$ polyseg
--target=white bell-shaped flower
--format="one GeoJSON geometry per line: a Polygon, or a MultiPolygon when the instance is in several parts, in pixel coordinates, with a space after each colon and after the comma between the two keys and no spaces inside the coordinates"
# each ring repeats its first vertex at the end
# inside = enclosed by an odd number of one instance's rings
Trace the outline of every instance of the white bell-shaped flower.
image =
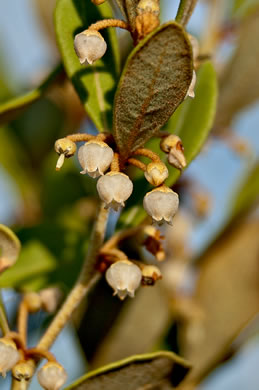
{"type": "Polygon", "coordinates": [[[106,279],[108,283],[114,290],[114,295],[118,295],[118,296],[122,301],[128,295],[133,298],[136,290],[139,286],[142,278],[142,274],[140,268],[131,262],[126,260],[122,260],[115,263],[110,266],[106,272],[106,279]]]}
{"type": "Polygon", "coordinates": [[[64,368],[59,364],[55,362],[48,362],[39,370],[37,375],[39,383],[45,390],[58,390],[63,386],[67,379],[67,374],[64,368]]]}
{"type": "Polygon", "coordinates": [[[106,53],[107,45],[101,34],[97,31],[93,30],[85,30],[75,36],[74,43],[74,47],[77,55],[81,64],[82,65],[86,65],[90,64],[91,65],[96,61],[100,59],[106,53]]]}
{"type": "Polygon", "coordinates": [[[11,370],[19,360],[20,359],[20,355],[18,351],[14,342],[13,341],[6,338],[0,338],[0,373],[4,378],[5,376],[7,371],[11,370]]]}
{"type": "Polygon", "coordinates": [[[172,225],[172,221],[174,216],[178,209],[179,203],[179,199],[178,194],[173,191],[169,188],[165,186],[160,187],[155,189],[145,195],[143,202],[143,206],[146,211],[152,218],[155,223],[161,224],[165,222],[172,225]]]}
{"type": "Polygon", "coordinates": [[[100,197],[106,204],[106,207],[111,207],[116,211],[125,206],[125,202],[130,196],[133,190],[133,184],[131,180],[130,180],[128,176],[120,172],[110,172],[100,178],[97,183],[97,190],[100,197]]]}
{"type": "Polygon", "coordinates": [[[104,174],[109,167],[113,159],[114,153],[112,149],[104,142],[95,140],[90,140],[92,141],[87,142],[79,148],[78,154],[78,158],[81,165],[83,169],[82,174],[87,174],[93,178],[96,178],[104,174]]]}
{"type": "Polygon", "coordinates": [[[158,186],[162,184],[168,177],[168,170],[164,163],[160,162],[152,162],[148,164],[146,168],[145,177],[149,183],[155,186],[158,186]]]}

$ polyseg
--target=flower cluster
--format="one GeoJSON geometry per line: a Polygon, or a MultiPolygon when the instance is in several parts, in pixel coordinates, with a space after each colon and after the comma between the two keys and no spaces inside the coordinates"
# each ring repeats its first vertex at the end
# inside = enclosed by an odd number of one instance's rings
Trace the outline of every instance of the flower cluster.
{"type": "MultiPolygon", "coordinates": [[[[143,206],[147,213],[151,216],[154,223],[161,224],[165,222],[171,225],[174,216],[178,208],[179,202],[178,195],[164,184],[169,174],[167,167],[154,152],[144,148],[135,150],[133,154],[135,156],[142,155],[151,159],[153,161],[146,165],[138,160],[131,157],[125,162],[121,162],[119,153],[107,144],[115,145],[111,135],[101,134],[95,137],[87,134],[76,134],[56,141],[55,146],[56,151],[60,156],[58,160],[58,170],[61,166],[60,159],[62,155],[62,164],[65,157],[70,157],[77,151],[76,141],[87,141],[78,149],[78,159],[82,169],[80,174],[87,174],[94,179],[98,178],[97,185],[97,190],[100,198],[105,203],[107,208],[111,208],[116,211],[125,206],[125,201],[131,196],[133,189],[133,184],[129,176],[124,173],[127,164],[135,165],[144,171],[144,175],[147,181],[156,188],[146,194],[143,201],[143,206]]],[[[161,143],[161,149],[168,154],[168,163],[179,169],[183,169],[186,165],[182,144],[180,138],[174,135],[163,135],[161,143]]]]}

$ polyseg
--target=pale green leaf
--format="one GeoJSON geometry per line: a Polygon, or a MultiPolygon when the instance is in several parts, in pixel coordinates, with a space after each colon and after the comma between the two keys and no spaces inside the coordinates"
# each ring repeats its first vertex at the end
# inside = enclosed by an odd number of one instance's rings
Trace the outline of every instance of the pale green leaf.
{"type": "Polygon", "coordinates": [[[20,252],[21,246],[20,242],[16,235],[7,226],[0,224],[0,267],[6,268],[5,267],[5,263],[7,267],[13,265],[16,261],[18,257],[20,252]]]}
{"type": "Polygon", "coordinates": [[[117,43],[117,39],[115,29],[110,28],[101,32],[107,44],[107,51],[102,59],[98,61],[92,66],[81,66],[73,45],[75,35],[88,28],[91,24],[103,19],[112,18],[111,8],[107,2],[97,7],[89,1],[83,0],[59,0],[56,7],[55,18],[57,39],[66,71],[74,86],[88,114],[91,118],[99,131],[107,131],[111,129],[113,99],[118,79],[119,67],[119,57],[117,43]]]}
{"type": "Polygon", "coordinates": [[[116,93],[114,111],[114,135],[120,152],[124,159],[128,158],[132,151],[144,145],[151,137],[155,135],[168,120],[177,107],[183,100],[188,90],[192,77],[193,72],[192,65],[192,50],[189,40],[181,26],[174,22],[170,22],[161,26],[140,42],[137,47],[133,50],[127,61],[116,93]]]}
{"type": "Polygon", "coordinates": [[[36,282],[45,275],[50,272],[54,270],[57,266],[57,261],[44,245],[38,241],[34,240],[23,246],[21,253],[15,265],[7,270],[4,274],[0,276],[0,287],[3,288],[9,287],[16,288],[22,288],[27,282],[30,283],[34,279],[34,286],[36,286],[36,282]]]}
{"type": "Polygon", "coordinates": [[[241,215],[252,207],[259,196],[259,161],[253,168],[248,171],[239,187],[236,191],[235,196],[233,196],[231,203],[231,212],[230,217],[231,219],[241,215]]]}
{"type": "Polygon", "coordinates": [[[30,91],[21,96],[13,98],[7,101],[0,104],[0,125],[14,119],[19,114],[30,105],[36,101],[45,93],[47,89],[53,82],[60,73],[63,68],[60,64],[38,88],[30,91]]]}
{"type": "Polygon", "coordinates": [[[183,379],[189,370],[191,366],[183,359],[171,352],[162,351],[149,354],[141,355],[136,355],[128,358],[108,365],[87,374],[65,389],[68,390],[123,390],[139,390],[143,388],[162,390],[167,390],[178,385],[183,379]]]}

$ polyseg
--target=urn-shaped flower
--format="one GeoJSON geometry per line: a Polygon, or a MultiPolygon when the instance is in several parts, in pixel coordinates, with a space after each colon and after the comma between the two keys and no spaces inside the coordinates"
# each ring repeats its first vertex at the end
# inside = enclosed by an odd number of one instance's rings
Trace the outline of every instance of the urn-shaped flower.
{"type": "Polygon", "coordinates": [[[122,301],[128,294],[130,297],[134,297],[135,291],[139,286],[142,278],[142,274],[140,268],[131,262],[126,260],[122,260],[115,263],[110,266],[106,272],[106,279],[108,283],[114,290],[114,295],[118,295],[118,296],[122,301]]]}
{"type": "Polygon", "coordinates": [[[107,45],[101,34],[97,31],[93,30],[85,30],[75,36],[74,43],[74,47],[77,55],[81,64],[82,65],[86,65],[90,64],[91,65],[96,61],[100,59],[106,53],[107,45]]]}
{"type": "Polygon", "coordinates": [[[67,374],[64,368],[59,364],[55,362],[48,362],[38,371],[38,375],[37,375],[39,383],[45,390],[58,390],[63,386],[67,379],[67,374]]]}
{"type": "Polygon", "coordinates": [[[105,142],[94,140],[92,140],[87,142],[79,148],[78,155],[79,162],[83,169],[81,172],[82,174],[86,173],[93,178],[96,178],[104,174],[109,167],[112,161],[114,153],[112,149],[105,142]]]}
{"type": "Polygon", "coordinates": [[[0,373],[4,378],[5,376],[7,371],[11,370],[15,364],[19,361],[20,357],[20,355],[18,351],[14,342],[13,341],[6,338],[0,338],[0,373]]]}
{"type": "Polygon", "coordinates": [[[100,178],[97,183],[97,190],[100,197],[106,204],[106,207],[111,207],[116,211],[125,206],[125,202],[130,196],[133,190],[133,184],[131,180],[130,180],[128,176],[120,172],[110,172],[100,178]]]}
{"type": "Polygon", "coordinates": [[[173,218],[178,209],[179,201],[178,194],[173,191],[169,188],[165,186],[161,186],[147,193],[144,198],[143,203],[144,208],[148,214],[152,217],[153,221],[159,224],[161,224],[165,222],[172,225],[173,218]]]}

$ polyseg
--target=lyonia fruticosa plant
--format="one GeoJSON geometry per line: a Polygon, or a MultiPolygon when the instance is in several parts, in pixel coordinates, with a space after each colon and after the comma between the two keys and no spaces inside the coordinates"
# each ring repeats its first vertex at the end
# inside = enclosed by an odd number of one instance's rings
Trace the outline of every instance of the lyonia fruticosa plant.
{"type": "MultiPolygon", "coordinates": [[[[163,276],[157,264],[149,261],[149,255],[159,262],[165,258],[160,225],[172,225],[179,206],[179,197],[172,187],[182,172],[199,152],[210,130],[215,112],[216,93],[217,89],[213,67],[206,55],[199,55],[199,45],[197,39],[186,32],[185,27],[194,9],[197,0],[181,0],[175,20],[160,24],[160,0],[117,0],[110,5],[106,0],[57,0],[55,15],[57,41],[61,53],[62,63],[34,94],[28,95],[25,100],[20,100],[5,106],[1,113],[7,119],[36,99],[64,70],[71,81],[87,113],[95,127],[94,131],[64,135],[55,141],[55,150],[58,155],[55,175],[59,176],[66,167],[67,160],[77,155],[82,175],[89,175],[95,182],[99,204],[83,264],[77,280],[38,343],[35,347],[29,348],[27,342],[28,315],[43,310],[50,313],[57,312],[58,296],[55,286],[24,293],[18,310],[17,321],[17,331],[11,331],[2,306],[0,313],[3,336],[0,340],[0,371],[3,376],[11,369],[13,377],[12,389],[27,389],[41,359],[48,360],[37,372],[38,381],[45,390],[59,390],[67,381],[66,367],[61,365],[49,350],[59,334],[83,299],[103,275],[117,297],[123,301],[127,296],[133,298],[138,287],[155,285],[163,276]],[[127,55],[122,71],[114,28],[124,29],[131,40],[127,55]],[[187,129],[182,116],[182,127],[173,125],[183,106],[186,113],[194,112],[197,116],[187,129]],[[107,222],[112,209],[119,218],[117,231],[106,238],[107,222]],[[138,248],[145,249],[147,256],[133,256],[128,250],[130,239],[138,248]],[[199,132],[193,138],[191,129],[199,121],[199,132]],[[122,19],[113,18],[112,8],[115,16],[120,13],[122,19]],[[207,104],[200,105],[201,95],[207,104]]],[[[159,352],[137,358],[140,363],[152,366],[161,362],[168,372],[159,369],[160,381],[166,381],[169,389],[181,381],[189,369],[189,363],[169,352],[159,352]],[[177,379],[168,379],[173,368],[180,367],[177,379]]],[[[0,270],[4,277],[14,265],[21,249],[18,238],[7,228],[2,225],[0,232],[1,241],[0,270]]],[[[136,357],[121,363],[123,367],[135,363],[136,357]]],[[[80,383],[72,388],[85,389],[80,383]]],[[[143,388],[140,384],[133,388],[143,388]]]]}

